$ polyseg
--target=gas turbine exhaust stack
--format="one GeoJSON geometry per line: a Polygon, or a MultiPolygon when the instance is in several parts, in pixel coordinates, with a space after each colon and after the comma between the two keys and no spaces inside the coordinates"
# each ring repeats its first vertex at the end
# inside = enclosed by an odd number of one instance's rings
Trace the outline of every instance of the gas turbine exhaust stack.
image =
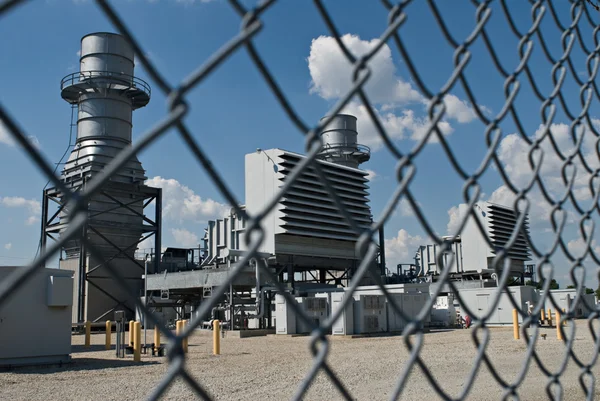
{"type": "MultiPolygon", "coordinates": [[[[87,181],[100,172],[121,151],[132,144],[132,111],[148,104],[150,97],[150,86],[141,79],[134,77],[134,52],[129,43],[120,35],[108,33],[94,33],[82,37],[81,45],[80,71],[66,76],[61,82],[61,95],[64,100],[78,107],[77,132],[76,144],[62,172],[62,179],[72,188],[82,188],[87,181]]],[[[125,203],[131,202],[127,186],[140,185],[146,180],[144,168],[134,155],[117,174],[112,177],[110,181],[125,184],[122,191],[96,195],[89,202],[90,219],[104,226],[100,233],[89,233],[89,238],[101,251],[106,258],[133,256],[136,248],[129,249],[121,255],[116,255],[117,249],[99,236],[103,236],[120,248],[126,248],[142,236],[143,218],[134,212],[142,213],[144,203],[140,201],[128,205],[132,210],[123,210],[101,214],[96,217],[91,216],[105,211],[115,203],[113,197],[125,203]]],[[[67,258],[79,257],[80,241],[71,241],[65,248],[67,258]]],[[[67,215],[63,214],[60,221],[67,220],[67,215]]]]}
{"type": "MultiPolygon", "coordinates": [[[[358,168],[360,164],[367,162],[370,158],[370,148],[364,145],[358,144],[357,119],[355,116],[344,114],[336,114],[329,124],[320,133],[323,142],[323,146],[318,157],[324,160],[349,167],[358,168]]],[[[327,118],[323,117],[321,121],[327,118]]]]}
{"type": "MultiPolygon", "coordinates": [[[[74,322],[104,319],[116,308],[125,309],[129,317],[134,315],[133,304],[129,294],[121,290],[106,267],[108,261],[119,271],[133,290],[140,290],[145,264],[135,260],[135,251],[142,240],[154,235],[154,260],[149,269],[151,273],[159,262],[160,236],[161,190],[145,186],[145,171],[135,154],[87,201],[87,219],[82,235],[101,253],[92,257],[78,236],[62,245],[65,257],[61,262],[61,269],[75,270],[74,322]],[[154,200],[156,213],[154,221],[144,215],[144,208],[154,200]]],[[[83,191],[88,183],[101,173],[122,151],[132,145],[132,111],[148,105],[151,95],[150,85],[134,75],[134,50],[125,37],[114,33],[99,32],[86,35],[81,39],[80,70],[61,79],[61,97],[77,110],[77,130],[76,143],[63,169],[61,179],[71,191],[83,191]]],[[[70,211],[65,204],[65,197],[54,188],[44,191],[42,234],[42,248],[46,243],[46,236],[65,233],[70,221],[70,211]],[[63,208],[48,221],[48,200],[57,201],[63,208]]]]}

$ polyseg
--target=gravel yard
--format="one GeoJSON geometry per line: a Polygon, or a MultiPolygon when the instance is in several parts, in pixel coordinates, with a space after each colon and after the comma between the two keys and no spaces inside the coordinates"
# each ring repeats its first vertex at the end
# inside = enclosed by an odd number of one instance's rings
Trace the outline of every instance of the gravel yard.
{"type": "MultiPolygon", "coordinates": [[[[190,339],[186,368],[216,400],[282,400],[291,398],[312,365],[308,337],[269,336],[240,339],[225,337],[222,341],[222,356],[212,356],[212,338],[209,333],[198,333],[190,339]]],[[[166,358],[142,355],[142,363],[133,363],[130,354],[124,359],[116,359],[113,351],[104,351],[104,334],[94,334],[91,348],[83,348],[84,336],[73,335],[73,363],[62,367],[22,368],[0,373],[0,393],[3,400],[130,400],[145,399],[167,371],[166,358]]],[[[409,357],[402,336],[369,338],[332,338],[328,362],[356,400],[381,400],[388,399],[409,357]]],[[[427,333],[420,354],[441,387],[452,397],[458,396],[464,387],[476,355],[470,329],[427,333]]],[[[487,354],[503,379],[512,382],[517,378],[522,367],[526,349],[523,339],[514,341],[511,328],[492,329],[487,354]]],[[[565,346],[556,339],[556,329],[542,329],[548,339],[539,339],[536,349],[547,368],[554,372],[559,368],[565,355],[565,346]]],[[[545,388],[548,381],[533,360],[518,392],[521,400],[547,400],[545,388]]],[[[483,364],[467,398],[475,400],[497,400],[502,398],[503,390],[483,364]]],[[[419,368],[415,366],[400,399],[408,400],[429,400],[440,399],[419,368]]],[[[564,400],[586,399],[579,383],[580,370],[571,359],[561,379],[564,400]]],[[[579,321],[573,347],[577,356],[587,363],[594,357],[594,344],[585,321],[579,321]]],[[[303,399],[310,400],[342,399],[340,395],[323,372],[319,374],[303,399]]],[[[177,400],[198,399],[179,378],[169,389],[164,399],[177,400]]],[[[600,399],[599,386],[596,381],[595,399],[600,399]]],[[[594,376],[598,377],[599,369],[593,367],[594,376]]],[[[152,333],[148,331],[148,339],[152,342],[152,333]]]]}

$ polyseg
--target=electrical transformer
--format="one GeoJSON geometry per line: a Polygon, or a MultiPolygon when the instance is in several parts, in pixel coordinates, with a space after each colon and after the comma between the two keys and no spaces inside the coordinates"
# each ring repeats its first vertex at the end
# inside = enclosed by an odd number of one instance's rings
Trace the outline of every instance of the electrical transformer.
{"type": "Polygon", "coordinates": [[[355,334],[386,332],[387,330],[387,324],[386,303],[385,296],[381,295],[358,295],[355,299],[354,312],[355,334]]]}

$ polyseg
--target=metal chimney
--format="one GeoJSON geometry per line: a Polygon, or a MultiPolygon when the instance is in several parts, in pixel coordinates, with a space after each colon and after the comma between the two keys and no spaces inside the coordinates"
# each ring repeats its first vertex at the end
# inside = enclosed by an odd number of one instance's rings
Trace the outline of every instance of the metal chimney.
{"type": "MultiPolygon", "coordinates": [[[[105,321],[116,310],[124,310],[128,319],[135,318],[135,306],[130,292],[141,293],[144,289],[142,276],[146,270],[151,274],[157,271],[160,261],[161,237],[162,189],[145,186],[145,172],[137,158],[134,156],[87,201],[87,219],[80,236],[63,244],[60,268],[74,271],[73,323],[105,321]],[[140,242],[154,238],[152,249],[145,250],[145,262],[135,256],[140,242]],[[127,290],[118,285],[113,278],[107,262],[127,281],[127,290]],[[92,255],[80,239],[85,238],[101,253],[92,255]],[[154,204],[154,215],[145,212],[145,207],[154,204]]],[[[61,97],[77,109],[77,131],[76,142],[62,172],[62,180],[73,192],[84,191],[88,182],[98,175],[122,151],[131,146],[132,136],[132,111],[147,105],[150,100],[150,87],[146,82],[134,76],[134,51],[125,38],[114,33],[92,33],[81,38],[80,71],[67,76],[61,80],[61,97]]],[[[42,204],[42,222],[41,251],[45,251],[47,240],[61,236],[69,225],[69,205],[59,188],[46,188],[44,192],[42,204]],[[58,203],[58,210],[53,214],[48,207],[58,203]]]]}
{"type": "MultiPolygon", "coordinates": [[[[62,179],[73,188],[82,188],[89,179],[100,172],[114,157],[131,144],[132,136],[132,111],[147,105],[150,99],[150,87],[146,82],[134,76],[134,51],[124,37],[116,34],[103,32],[88,34],[81,39],[80,71],[67,76],[61,80],[61,95],[64,100],[78,107],[77,132],[76,144],[62,172],[62,179]]],[[[143,201],[132,203],[128,188],[143,184],[146,178],[141,164],[134,155],[118,173],[111,178],[111,183],[121,183],[121,190],[101,193],[92,198],[89,205],[89,222],[103,228],[97,232],[88,232],[88,236],[107,258],[133,256],[137,247],[119,253],[117,248],[124,249],[135,243],[142,235],[143,217],[133,212],[143,213],[143,201]],[[115,205],[115,200],[128,204],[130,210],[122,208],[114,212],[105,212],[115,205]]],[[[80,241],[71,241],[64,248],[67,258],[79,257],[80,241]]],[[[61,214],[61,223],[66,223],[67,214],[61,214]]]]}
{"type": "MultiPolygon", "coordinates": [[[[319,155],[321,159],[349,167],[356,168],[362,163],[370,160],[370,149],[366,146],[357,143],[357,117],[345,114],[337,114],[332,120],[325,129],[320,133],[323,141],[323,147],[319,155]]],[[[321,120],[326,119],[324,116],[321,120]]]]}

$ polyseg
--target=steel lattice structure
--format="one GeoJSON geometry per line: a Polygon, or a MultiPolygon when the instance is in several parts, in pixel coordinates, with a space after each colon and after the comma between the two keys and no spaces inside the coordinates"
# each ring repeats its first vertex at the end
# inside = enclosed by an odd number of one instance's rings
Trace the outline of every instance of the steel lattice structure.
{"type": "MultiPolygon", "coordinates": [[[[529,147],[530,164],[535,173],[527,186],[519,188],[510,179],[498,157],[500,122],[511,118],[520,127],[519,113],[515,105],[520,85],[529,84],[542,105],[540,123],[547,127],[553,122],[555,107],[562,107],[573,133],[577,127],[588,126],[592,135],[600,141],[600,136],[591,121],[590,106],[593,100],[600,100],[600,91],[596,79],[600,62],[599,16],[594,1],[568,0],[571,5],[570,25],[562,25],[552,0],[522,1],[522,6],[531,13],[531,25],[527,31],[520,31],[514,23],[507,0],[472,1],[475,17],[471,33],[462,41],[452,36],[434,0],[426,1],[445,41],[454,49],[454,69],[441,89],[434,91],[424,81],[406,46],[402,30],[411,0],[396,2],[382,0],[381,5],[389,11],[388,25],[377,44],[366,56],[356,58],[344,44],[334,22],[321,0],[314,0],[315,7],[346,58],[354,67],[353,86],[326,115],[332,116],[338,113],[356,96],[365,107],[386,148],[397,160],[397,185],[386,207],[373,225],[365,230],[361,229],[346,210],[316,160],[322,145],[319,133],[332,119],[326,118],[310,125],[297,114],[253,43],[255,37],[265,27],[260,18],[278,1],[266,0],[249,10],[236,0],[228,1],[242,21],[241,31],[177,86],[170,86],[143,50],[144,46],[128,28],[126,18],[119,16],[107,0],[97,0],[97,4],[117,31],[132,43],[137,58],[149,75],[155,87],[169,98],[167,115],[130,148],[125,150],[80,192],[72,194],[29,141],[28,136],[11,116],[7,105],[0,105],[0,119],[31,160],[49,179],[54,187],[63,194],[68,205],[70,225],[59,241],[51,245],[31,264],[19,270],[0,285],[0,305],[69,240],[80,237],[87,218],[85,206],[90,198],[103,190],[112,175],[125,165],[129,159],[151,145],[170,129],[175,129],[224,198],[248,223],[247,245],[249,250],[233,269],[233,274],[216,292],[226,293],[235,274],[253,258],[263,238],[261,220],[292,185],[303,169],[312,165],[348,223],[360,237],[356,248],[363,259],[348,289],[352,292],[378,252],[376,240],[380,228],[389,218],[401,199],[408,201],[423,229],[443,251],[449,246],[437,235],[421,210],[408,185],[416,178],[415,159],[433,137],[437,138],[454,170],[464,181],[464,197],[474,217],[474,206],[480,195],[479,179],[487,171],[494,167],[515,197],[514,209],[519,216],[517,230],[521,228],[530,206],[531,190],[540,189],[544,199],[553,209],[550,218],[556,239],[548,251],[542,250],[529,241],[533,255],[539,260],[539,278],[551,277],[556,251],[561,248],[569,260],[571,276],[576,283],[575,272],[583,267],[583,258],[590,256],[592,264],[600,265],[600,257],[591,246],[592,235],[581,230],[586,242],[586,253],[581,257],[574,257],[568,250],[562,236],[566,222],[562,212],[567,205],[572,206],[581,223],[598,221],[600,189],[594,180],[600,173],[586,163],[582,154],[582,140],[573,135],[574,152],[568,153],[555,146],[555,152],[562,162],[563,174],[562,179],[567,191],[560,199],[554,199],[545,189],[540,177],[541,161],[537,163],[533,155],[541,152],[540,143],[544,138],[552,139],[553,134],[548,127],[542,137],[532,140],[523,129],[517,132],[529,147]],[[194,138],[184,119],[191,107],[186,100],[187,94],[234,54],[245,49],[284,111],[305,139],[307,157],[299,164],[278,193],[259,213],[248,215],[239,205],[228,185],[215,169],[205,151],[194,138]],[[385,43],[396,46],[419,91],[430,101],[428,108],[429,123],[425,135],[409,152],[401,152],[384,128],[363,88],[372,76],[369,64],[385,43]],[[442,99],[456,86],[462,87],[478,118],[485,127],[487,153],[477,169],[471,173],[463,168],[448,145],[439,126],[447,110],[442,99]],[[465,72],[475,40],[482,40],[505,84],[504,108],[491,118],[479,108],[465,72]],[[494,15],[506,23],[519,41],[519,62],[513,66],[506,65],[497,55],[494,45],[495,39],[487,33],[493,3],[500,4],[494,15]],[[587,209],[579,205],[572,191],[575,176],[567,171],[575,159],[581,159],[593,195],[593,206],[587,209]],[[528,64],[534,40],[543,47],[546,59],[555,73],[552,77],[534,77],[528,64]],[[561,91],[565,74],[571,74],[580,88],[581,110],[568,109],[561,91]],[[582,80],[573,64],[570,52],[577,45],[587,56],[587,77],[582,80]],[[562,34],[561,43],[550,43],[542,32],[541,21],[549,19],[562,34]],[[595,48],[587,48],[581,37],[581,28],[585,23],[593,30],[595,48]],[[546,94],[540,92],[537,81],[551,78],[553,90],[546,94]],[[550,48],[561,53],[559,59],[551,56],[550,48]]],[[[581,387],[589,400],[594,398],[594,383],[588,388],[583,379],[592,378],[599,352],[586,364],[572,350],[572,336],[563,336],[565,357],[559,369],[552,372],[534,350],[538,323],[510,297],[523,319],[523,338],[527,345],[526,360],[520,375],[513,382],[506,381],[485,353],[490,334],[485,317],[475,321],[472,339],[478,351],[470,375],[457,399],[466,399],[478,371],[486,367],[505,391],[505,398],[519,397],[519,388],[532,364],[537,365],[547,378],[547,396],[551,399],[562,398],[561,376],[570,360],[579,367],[581,387]],[[528,324],[533,330],[534,336],[525,335],[528,324]]],[[[176,377],[181,377],[202,399],[213,399],[200,383],[187,374],[182,343],[210,312],[216,300],[202,303],[197,315],[179,337],[165,327],[160,327],[162,334],[169,342],[169,369],[149,398],[159,399],[176,377]]],[[[444,399],[453,399],[438,383],[419,354],[424,335],[420,322],[431,308],[436,294],[413,321],[404,315],[379,281],[380,286],[391,307],[409,322],[404,331],[404,344],[411,353],[390,397],[395,400],[401,395],[412,369],[418,367],[424,374],[430,385],[444,399]]],[[[354,398],[332,370],[327,358],[330,347],[326,334],[338,316],[338,312],[313,330],[310,348],[314,358],[312,367],[298,386],[294,399],[301,399],[319,372],[324,372],[345,399],[354,398]]],[[[494,260],[500,287],[506,288],[508,275],[502,274],[507,254],[519,234],[516,230],[502,252],[494,260]]],[[[550,280],[545,280],[541,301],[532,312],[537,315],[548,297],[557,309],[557,303],[549,295],[550,280]]],[[[124,290],[128,290],[125,278],[106,260],[106,268],[124,290]]],[[[8,0],[0,3],[0,16],[7,14],[24,0],[8,0]]],[[[89,253],[99,258],[102,253],[84,238],[80,238],[89,253]]],[[[313,324],[296,304],[296,313],[309,325],[313,324]]],[[[281,291],[290,303],[295,303],[294,298],[279,284],[281,291]]],[[[589,317],[590,322],[600,317],[595,305],[589,305],[595,312],[589,317]]],[[[138,308],[145,309],[137,294],[131,293],[138,308]]],[[[600,344],[598,333],[590,330],[598,351],[600,344]]],[[[277,278],[264,267],[262,273],[277,283],[277,278]]],[[[573,319],[573,311],[568,311],[560,321],[573,319]]],[[[581,294],[585,288],[580,281],[578,290],[581,294]]],[[[157,324],[151,313],[148,318],[157,324]]]]}

